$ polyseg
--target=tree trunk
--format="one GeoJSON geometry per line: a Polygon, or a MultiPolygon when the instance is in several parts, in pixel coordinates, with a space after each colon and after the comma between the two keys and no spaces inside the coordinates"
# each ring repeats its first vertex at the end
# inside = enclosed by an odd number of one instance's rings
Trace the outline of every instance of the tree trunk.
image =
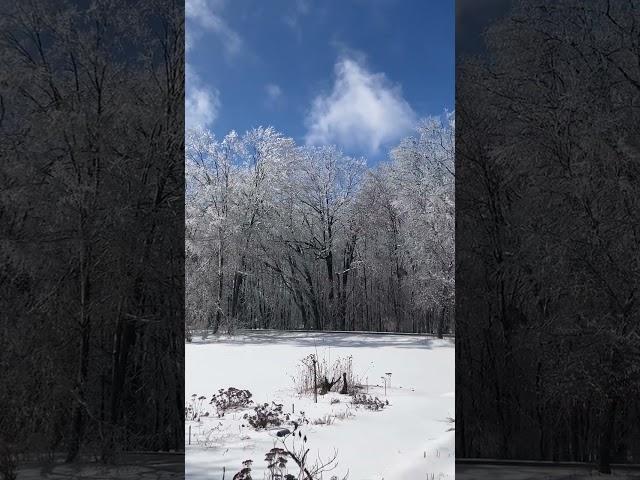
{"type": "MultiPolygon", "coordinates": [[[[117,428],[120,420],[120,402],[126,374],[126,369],[130,347],[134,344],[135,332],[134,327],[131,322],[119,317],[116,333],[114,335],[114,347],[112,355],[111,397],[110,400],[110,420],[113,427],[117,428]]],[[[110,440],[109,449],[115,448],[115,430],[110,440]]]]}
{"type": "MultiPolygon", "coordinates": [[[[217,302],[215,316],[215,322],[213,328],[214,333],[216,333],[221,323],[222,315],[222,305],[224,282],[224,260],[223,245],[221,240],[220,242],[218,252],[218,279],[217,302]]],[[[207,328],[211,328],[210,324],[207,328]]],[[[222,235],[222,232],[219,233],[222,235]]]]}
{"type": "Polygon", "coordinates": [[[329,381],[327,377],[325,376],[322,380],[321,384],[320,385],[320,395],[324,395],[328,393],[335,385],[340,379],[340,375],[336,378],[329,381]]]}
{"type": "Polygon", "coordinates": [[[341,274],[341,284],[339,284],[339,318],[342,330],[347,331],[347,291],[349,272],[353,259],[356,241],[356,237],[354,234],[345,248],[343,258],[343,270],[341,274]]]}
{"type": "Polygon", "coordinates": [[[328,304],[328,314],[331,327],[335,328],[335,314],[336,314],[334,302],[334,279],[333,256],[333,230],[332,228],[333,222],[329,215],[328,206],[328,199],[327,201],[327,218],[325,244],[326,251],[325,256],[327,279],[329,283],[328,304]]]}
{"type": "Polygon", "coordinates": [[[610,467],[611,459],[611,453],[613,433],[614,424],[617,405],[617,401],[615,399],[610,401],[607,407],[603,424],[603,430],[600,442],[599,462],[598,469],[600,473],[611,474],[611,465],[610,467]]]}
{"type": "Polygon", "coordinates": [[[440,321],[438,322],[437,337],[442,340],[444,333],[445,321],[446,317],[446,313],[447,309],[446,307],[447,306],[443,307],[441,312],[440,321]]]}
{"type": "Polygon", "coordinates": [[[76,383],[76,392],[77,398],[71,416],[71,432],[66,461],[71,462],[77,457],[84,432],[85,420],[84,416],[85,402],[85,386],[88,374],[91,332],[90,295],[90,279],[91,251],[84,233],[84,221],[82,221],[81,227],[83,239],[81,248],[80,265],[80,344],[76,383]]]}
{"type": "Polygon", "coordinates": [[[363,276],[364,298],[364,306],[365,314],[366,320],[365,318],[365,323],[367,327],[367,330],[371,331],[373,330],[371,320],[370,313],[369,298],[368,293],[367,278],[367,274],[366,263],[363,269],[363,276]]]}
{"type": "Polygon", "coordinates": [[[84,432],[85,420],[84,416],[85,400],[85,386],[88,372],[89,354],[90,330],[90,324],[82,326],[80,353],[76,393],[78,397],[74,406],[73,411],[71,416],[72,420],[71,435],[66,461],[68,463],[73,461],[77,457],[84,432]]]}
{"type": "Polygon", "coordinates": [[[340,393],[343,394],[348,394],[348,384],[347,379],[346,372],[343,372],[343,384],[340,393]]]}
{"type": "Polygon", "coordinates": [[[308,286],[307,296],[312,309],[313,314],[315,322],[315,329],[319,331],[323,330],[324,325],[323,324],[320,308],[315,292],[312,275],[307,266],[305,266],[304,271],[305,279],[308,286]]]}
{"type": "Polygon", "coordinates": [[[239,267],[234,274],[233,287],[231,309],[231,318],[235,321],[238,315],[239,309],[239,303],[240,293],[244,278],[245,274],[246,266],[246,261],[244,255],[240,260],[239,267]]]}

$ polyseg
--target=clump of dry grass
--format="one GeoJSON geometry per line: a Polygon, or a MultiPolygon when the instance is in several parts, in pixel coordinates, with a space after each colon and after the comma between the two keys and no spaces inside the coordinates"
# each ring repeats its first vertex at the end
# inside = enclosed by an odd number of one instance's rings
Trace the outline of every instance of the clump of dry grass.
{"type": "Polygon", "coordinates": [[[361,380],[354,374],[353,367],[352,356],[343,357],[339,357],[331,361],[325,356],[320,357],[316,354],[311,354],[301,360],[297,374],[294,378],[294,382],[297,393],[302,394],[314,393],[314,367],[315,369],[315,384],[320,395],[325,394],[331,391],[352,395],[356,393],[361,387],[361,380]]]}

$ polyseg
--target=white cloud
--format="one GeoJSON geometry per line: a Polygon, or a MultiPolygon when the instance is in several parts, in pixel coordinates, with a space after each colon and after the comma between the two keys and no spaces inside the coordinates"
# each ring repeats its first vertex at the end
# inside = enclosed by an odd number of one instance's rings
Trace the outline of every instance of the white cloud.
{"type": "Polygon", "coordinates": [[[185,119],[186,129],[209,127],[213,124],[217,117],[220,106],[219,94],[218,90],[212,87],[207,88],[202,82],[200,78],[190,65],[187,62],[186,71],[185,119]]]}
{"type": "Polygon", "coordinates": [[[397,140],[413,129],[416,123],[416,114],[402,95],[400,86],[392,84],[383,73],[372,73],[367,70],[360,55],[343,55],[335,65],[335,81],[332,92],[327,96],[320,95],[315,98],[306,121],[308,129],[306,139],[307,144],[325,144],[334,143],[347,148],[356,148],[376,154],[381,146],[397,140]]]}
{"type": "Polygon", "coordinates": [[[267,96],[267,104],[273,105],[279,100],[282,95],[282,89],[278,85],[274,84],[266,84],[265,89],[267,96]]]}
{"type": "Polygon", "coordinates": [[[310,0],[296,0],[288,5],[291,7],[283,17],[284,23],[288,26],[299,36],[301,36],[301,31],[299,23],[300,18],[309,14],[311,9],[311,4],[310,0]]]}
{"type": "Polygon", "coordinates": [[[195,40],[196,40],[196,36],[192,30],[187,28],[185,31],[185,48],[186,52],[188,52],[193,48],[195,40]]]}
{"type": "MultiPolygon", "coordinates": [[[[239,34],[232,29],[222,17],[222,10],[226,0],[185,0],[185,14],[187,21],[186,27],[185,44],[186,51],[190,52],[194,47],[199,37],[205,32],[210,32],[217,36],[223,46],[224,52],[231,57],[241,50],[243,42],[239,34]]],[[[187,61],[186,68],[185,121],[186,128],[210,128],[217,118],[220,107],[220,96],[218,90],[212,86],[205,85],[191,64],[187,61]]]]}
{"type": "Polygon", "coordinates": [[[185,120],[187,128],[207,127],[211,125],[216,119],[219,107],[219,95],[216,89],[207,89],[196,87],[192,87],[187,93],[185,100],[185,120]]]}
{"type": "Polygon", "coordinates": [[[230,27],[222,17],[221,12],[224,4],[224,0],[185,0],[185,16],[188,21],[186,35],[186,47],[188,51],[193,47],[194,41],[199,33],[197,29],[193,29],[194,26],[213,33],[217,35],[222,43],[226,53],[230,55],[235,55],[241,50],[243,42],[239,34],[230,27]]]}

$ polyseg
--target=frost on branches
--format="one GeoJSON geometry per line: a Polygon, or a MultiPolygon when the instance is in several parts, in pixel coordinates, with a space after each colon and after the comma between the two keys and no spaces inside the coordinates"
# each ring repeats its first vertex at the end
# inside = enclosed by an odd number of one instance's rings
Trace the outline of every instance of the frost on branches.
{"type": "Polygon", "coordinates": [[[242,135],[232,132],[220,140],[207,130],[188,131],[186,147],[186,261],[187,331],[228,332],[236,328],[259,328],[452,333],[454,272],[454,118],[452,113],[443,119],[424,119],[411,137],[405,138],[391,151],[388,160],[369,168],[364,159],[347,156],[335,146],[300,146],[271,127],[254,129],[242,135]]]}

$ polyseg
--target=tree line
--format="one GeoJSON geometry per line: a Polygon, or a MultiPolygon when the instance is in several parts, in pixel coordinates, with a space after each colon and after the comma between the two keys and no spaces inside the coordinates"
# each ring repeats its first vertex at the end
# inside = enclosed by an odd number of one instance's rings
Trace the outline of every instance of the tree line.
{"type": "Polygon", "coordinates": [[[302,146],[270,127],[253,129],[242,135],[232,132],[221,139],[202,129],[186,133],[186,262],[187,330],[227,331],[237,328],[344,330],[445,333],[453,331],[454,219],[454,115],[422,121],[415,134],[402,140],[390,153],[390,158],[369,169],[364,160],[346,155],[335,146],[302,146]]]}

